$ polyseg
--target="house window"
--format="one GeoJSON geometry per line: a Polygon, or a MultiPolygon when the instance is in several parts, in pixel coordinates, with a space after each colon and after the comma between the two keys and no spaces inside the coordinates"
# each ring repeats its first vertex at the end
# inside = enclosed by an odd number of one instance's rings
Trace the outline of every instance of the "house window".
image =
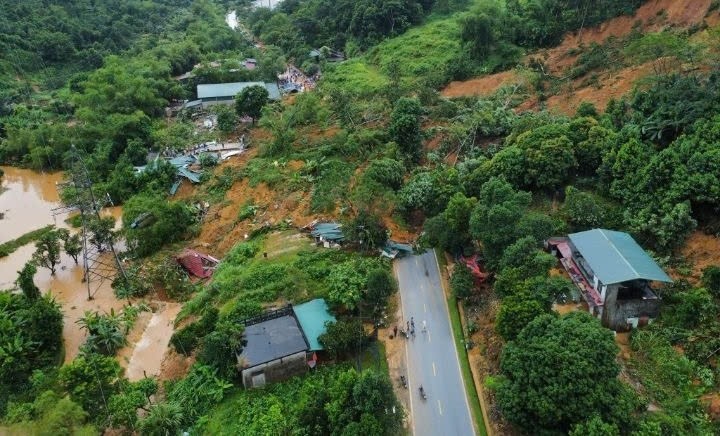
{"type": "Polygon", "coordinates": [[[252,386],[255,387],[260,387],[265,386],[266,382],[264,371],[256,371],[251,374],[252,380],[252,386]]]}

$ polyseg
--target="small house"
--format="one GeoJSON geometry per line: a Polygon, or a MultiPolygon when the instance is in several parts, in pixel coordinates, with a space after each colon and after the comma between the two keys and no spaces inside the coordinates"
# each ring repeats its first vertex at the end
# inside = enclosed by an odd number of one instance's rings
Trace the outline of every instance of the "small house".
{"type": "Polygon", "coordinates": [[[297,306],[290,305],[243,321],[245,328],[243,349],[237,356],[238,366],[244,388],[260,387],[266,384],[283,380],[307,372],[309,368],[314,367],[317,361],[317,352],[323,349],[318,339],[325,331],[326,323],[336,321],[329,312],[326,302],[322,299],[316,299],[297,306]]]}
{"type": "Polygon", "coordinates": [[[559,258],[561,263],[580,290],[582,296],[587,301],[590,313],[600,319],[603,325],[617,331],[622,331],[648,323],[659,315],[660,307],[660,299],[654,288],[654,283],[672,283],[671,279],[660,267],[637,243],[628,233],[602,229],[595,229],[571,234],[566,238],[554,238],[545,242],[548,250],[559,258]]]}
{"type": "Polygon", "coordinates": [[[338,248],[344,242],[344,235],[342,231],[342,224],[338,223],[314,223],[310,225],[310,233],[318,246],[322,245],[326,248],[338,248]]]}

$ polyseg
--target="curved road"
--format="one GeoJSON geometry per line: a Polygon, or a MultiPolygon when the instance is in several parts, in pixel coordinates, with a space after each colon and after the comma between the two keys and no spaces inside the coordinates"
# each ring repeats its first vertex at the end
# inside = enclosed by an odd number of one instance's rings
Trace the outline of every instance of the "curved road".
{"type": "Polygon", "coordinates": [[[441,283],[437,260],[433,251],[428,251],[421,255],[409,256],[396,260],[395,268],[398,279],[402,303],[403,323],[414,317],[415,329],[415,337],[407,340],[407,372],[410,392],[410,404],[412,419],[412,433],[417,436],[428,435],[448,435],[459,436],[474,435],[474,429],[456,349],[454,345],[448,309],[441,283]],[[427,399],[423,400],[418,393],[421,384],[427,393],[427,399]],[[423,321],[426,321],[427,331],[422,333],[423,321]]]}

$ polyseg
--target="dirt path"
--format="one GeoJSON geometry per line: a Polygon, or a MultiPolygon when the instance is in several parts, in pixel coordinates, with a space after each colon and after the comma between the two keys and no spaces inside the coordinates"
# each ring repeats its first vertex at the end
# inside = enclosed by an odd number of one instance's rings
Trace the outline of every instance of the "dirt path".
{"type": "Polygon", "coordinates": [[[400,375],[407,376],[407,366],[405,348],[405,338],[401,336],[393,337],[393,326],[399,326],[403,323],[399,294],[397,292],[391,299],[389,306],[396,308],[389,317],[387,323],[388,327],[384,329],[380,329],[378,333],[378,338],[385,345],[386,358],[388,363],[389,375],[396,395],[405,410],[405,415],[404,426],[407,431],[412,428],[412,418],[410,414],[409,391],[400,384],[400,375]]]}

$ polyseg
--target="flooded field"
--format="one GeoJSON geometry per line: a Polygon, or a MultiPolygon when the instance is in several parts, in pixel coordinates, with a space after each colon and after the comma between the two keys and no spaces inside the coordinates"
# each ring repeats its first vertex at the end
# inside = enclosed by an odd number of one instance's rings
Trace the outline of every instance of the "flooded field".
{"type": "MultiPolygon", "coordinates": [[[[28,232],[52,224],[58,227],[69,228],[65,221],[67,214],[52,217],[52,209],[60,205],[56,185],[63,177],[61,173],[41,173],[9,167],[2,167],[4,175],[0,192],[0,212],[4,213],[4,217],[0,222],[0,243],[12,240],[28,232]]],[[[86,338],[85,332],[78,326],[77,321],[87,311],[108,312],[112,309],[119,312],[127,302],[115,299],[109,280],[92,288],[93,299],[89,300],[86,284],[82,282],[83,274],[82,258],[77,266],[69,255],[62,253],[60,264],[54,277],[47,268],[39,268],[35,278],[36,285],[45,293],[50,293],[62,307],[64,318],[63,336],[65,344],[65,363],[76,357],[86,338]]],[[[138,318],[135,334],[128,337],[129,345],[119,352],[118,358],[132,380],[142,379],[143,374],[155,375],[159,373],[163,357],[173,330],[172,322],[182,306],[178,303],[166,302],[150,303],[155,312],[143,314],[138,318]]],[[[30,258],[35,250],[34,242],[19,248],[9,256],[0,258],[0,290],[14,288],[17,273],[30,258]]],[[[122,207],[111,207],[103,210],[102,215],[113,215],[116,219],[116,228],[121,228],[122,207]]],[[[124,244],[118,243],[120,249],[124,244]]]]}
{"type": "Polygon", "coordinates": [[[0,191],[0,213],[4,214],[0,222],[0,243],[7,242],[31,231],[54,223],[52,215],[52,209],[60,205],[56,184],[62,181],[62,173],[38,173],[28,170],[2,166],[4,174],[0,191]]]}

